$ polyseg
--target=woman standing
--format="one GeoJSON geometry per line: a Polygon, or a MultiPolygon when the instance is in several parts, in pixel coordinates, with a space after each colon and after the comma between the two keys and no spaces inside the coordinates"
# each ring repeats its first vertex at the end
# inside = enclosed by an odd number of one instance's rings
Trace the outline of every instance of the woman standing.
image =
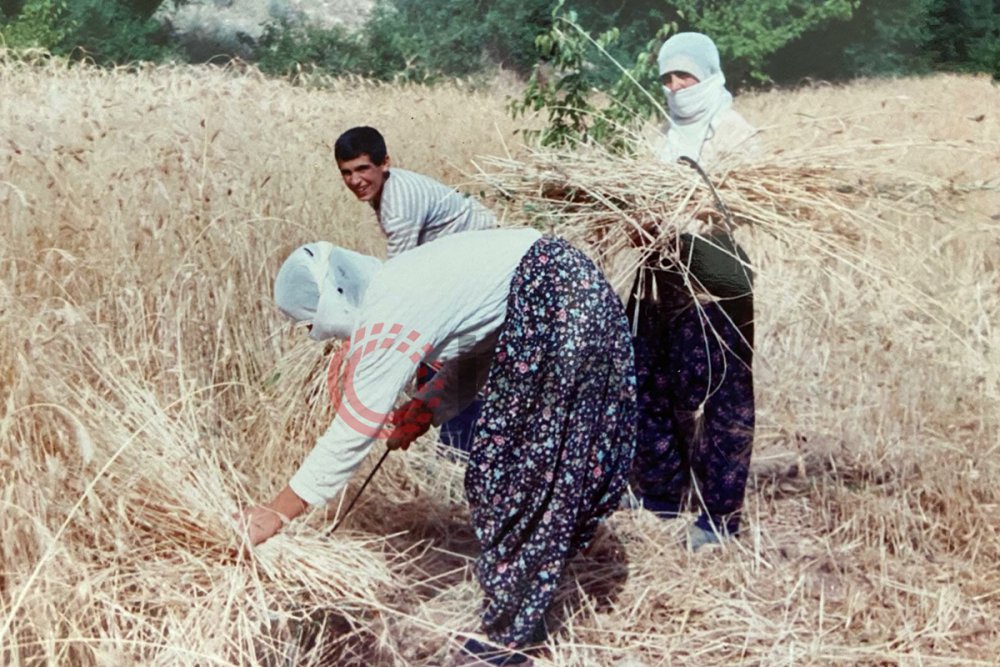
{"type": "MultiPolygon", "coordinates": [[[[633,325],[638,385],[639,428],[633,478],[635,493],[645,507],[667,518],[677,516],[689,501],[701,511],[688,533],[688,546],[693,550],[738,533],[752,446],[755,416],[752,371],[753,325],[752,275],[746,255],[725,230],[705,236],[683,235],[668,256],[653,254],[638,271],[626,310],[633,325]]],[[[709,37],[699,33],[680,33],[667,40],[659,52],[658,64],[670,115],[665,135],[653,146],[658,157],[666,163],[689,159],[707,168],[758,152],[753,129],[732,106],[732,97],[726,88],[717,48],[709,37]]]]}
{"type": "Polygon", "coordinates": [[[618,298],[593,263],[562,240],[542,236],[530,228],[465,232],[445,237],[403,253],[385,263],[324,243],[313,243],[293,251],[274,281],[277,306],[291,319],[309,324],[313,339],[352,337],[343,399],[335,419],[283,491],[267,505],[249,508],[244,514],[251,543],[261,543],[310,504],[322,505],[338,494],[377,439],[386,439],[390,448],[406,447],[432,424],[445,422],[471,400],[485,380],[484,406],[476,427],[464,483],[480,551],[475,571],[486,596],[482,627],[490,643],[469,639],[464,650],[476,664],[529,664],[530,658],[516,651],[545,638],[544,617],[567,561],[589,543],[599,522],[617,507],[631,465],[635,442],[635,376],[627,323],[618,298]],[[390,416],[394,403],[421,361],[446,361],[435,382],[390,416]]]}

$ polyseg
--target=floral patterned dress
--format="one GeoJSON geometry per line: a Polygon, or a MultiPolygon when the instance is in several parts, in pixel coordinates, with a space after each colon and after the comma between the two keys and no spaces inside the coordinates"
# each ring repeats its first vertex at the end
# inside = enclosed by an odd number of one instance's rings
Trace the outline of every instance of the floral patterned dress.
{"type": "Polygon", "coordinates": [[[481,551],[475,571],[485,593],[484,630],[492,642],[515,649],[544,636],[543,619],[567,562],[590,542],[600,521],[617,507],[631,468],[636,436],[636,386],[632,347],[623,307],[597,266],[563,240],[545,237],[536,242],[522,260],[511,284],[506,316],[486,386],[483,410],[477,423],[464,485],[481,551]]]}
{"type": "Polygon", "coordinates": [[[690,259],[689,272],[696,291],[711,298],[695,298],[677,268],[641,268],[626,311],[636,327],[634,340],[638,385],[638,421],[637,450],[633,467],[633,489],[648,509],[669,517],[682,510],[689,491],[701,513],[697,521],[699,527],[738,534],[755,428],[755,409],[751,355],[754,340],[752,279],[744,252],[727,236],[703,240],[686,238],[680,256],[690,259]]]}

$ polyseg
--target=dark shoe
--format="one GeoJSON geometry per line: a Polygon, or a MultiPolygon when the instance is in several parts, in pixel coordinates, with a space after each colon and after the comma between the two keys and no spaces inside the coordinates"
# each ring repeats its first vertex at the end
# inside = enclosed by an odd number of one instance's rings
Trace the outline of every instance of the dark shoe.
{"type": "Polygon", "coordinates": [[[531,667],[533,661],[528,655],[509,649],[482,642],[470,637],[465,643],[454,663],[454,667],[531,667]]]}
{"type": "Polygon", "coordinates": [[[654,514],[658,517],[666,520],[679,518],[682,508],[681,503],[674,501],[652,498],[647,496],[642,498],[641,502],[643,507],[654,514]]]}

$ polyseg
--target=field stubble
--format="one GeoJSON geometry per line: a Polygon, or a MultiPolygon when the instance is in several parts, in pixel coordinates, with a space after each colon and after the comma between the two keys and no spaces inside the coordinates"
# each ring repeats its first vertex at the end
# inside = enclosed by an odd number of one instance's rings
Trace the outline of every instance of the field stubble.
{"type": "MultiPolygon", "coordinates": [[[[337,508],[315,513],[247,558],[227,519],[239,505],[266,498],[284,483],[332,415],[324,393],[324,350],[282,324],[270,301],[271,279],[285,253],[301,242],[322,238],[374,253],[383,248],[372,215],[340,184],[329,149],[338,131],[362,122],[385,129],[395,163],[486,194],[510,225],[527,221],[523,210],[495,194],[472,166],[488,155],[524,160],[504,109],[504,90],[471,93],[459,87],[386,87],[346,81],[320,91],[220,69],[157,69],[113,72],[2,62],[0,109],[0,399],[0,653],[5,664],[442,664],[460,632],[475,629],[480,597],[470,568],[475,551],[462,498],[461,464],[436,455],[431,438],[388,460],[343,530],[326,537],[337,508]]],[[[998,292],[998,90],[984,79],[943,76],[745,96],[739,106],[764,132],[776,164],[845,169],[855,186],[842,211],[803,210],[793,234],[770,228],[740,231],[756,264],[758,429],[744,538],[724,550],[691,555],[678,545],[685,526],[640,512],[616,513],[562,587],[553,640],[543,665],[802,664],[992,665],[1000,651],[1000,558],[998,292]]]]}

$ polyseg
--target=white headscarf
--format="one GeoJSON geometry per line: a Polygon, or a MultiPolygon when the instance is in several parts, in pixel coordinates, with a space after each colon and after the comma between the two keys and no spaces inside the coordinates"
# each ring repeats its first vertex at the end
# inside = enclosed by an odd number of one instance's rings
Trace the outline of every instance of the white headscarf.
{"type": "Polygon", "coordinates": [[[664,86],[669,112],[670,127],[667,133],[666,158],[672,162],[685,155],[698,161],[704,143],[709,134],[712,122],[717,115],[731,106],[732,96],[726,88],[717,47],[709,37],[700,33],[687,32],[676,34],[665,42],[659,51],[658,62],[660,75],[676,71],[685,72],[696,77],[699,83],[674,93],[664,86]]]}
{"type": "Polygon", "coordinates": [[[355,329],[359,309],[369,283],[382,264],[378,259],[339,247],[327,242],[316,242],[300,246],[285,260],[276,277],[274,287],[274,299],[279,309],[292,320],[311,324],[310,337],[317,341],[332,338],[349,338],[355,329]]]}

